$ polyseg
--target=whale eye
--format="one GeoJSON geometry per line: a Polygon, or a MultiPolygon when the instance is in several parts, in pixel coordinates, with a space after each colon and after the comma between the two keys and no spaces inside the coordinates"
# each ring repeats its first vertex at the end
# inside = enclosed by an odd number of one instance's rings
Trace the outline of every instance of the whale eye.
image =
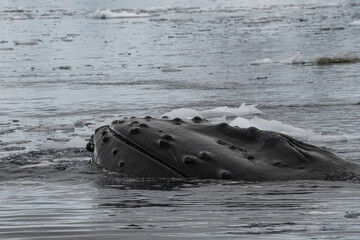
{"type": "Polygon", "coordinates": [[[117,149],[113,149],[112,154],[112,155],[116,155],[118,152],[118,150],[117,149]]]}
{"type": "Polygon", "coordinates": [[[92,152],[94,151],[94,146],[92,142],[88,142],[86,146],[87,151],[92,152]]]}

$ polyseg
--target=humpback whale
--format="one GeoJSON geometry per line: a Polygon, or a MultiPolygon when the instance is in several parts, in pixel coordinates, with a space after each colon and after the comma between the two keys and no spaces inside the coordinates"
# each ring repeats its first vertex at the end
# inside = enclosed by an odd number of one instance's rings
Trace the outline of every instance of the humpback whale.
{"type": "Polygon", "coordinates": [[[198,116],[189,121],[184,121],[178,118],[172,119],[155,119],[150,117],[140,118],[133,117],[114,121],[109,125],[97,128],[86,147],[88,151],[92,152],[92,161],[104,168],[111,171],[118,172],[130,177],[153,178],[182,178],[221,179],[255,181],[294,180],[355,180],[360,176],[360,166],[342,159],[326,150],[295,139],[287,135],[271,131],[260,130],[254,127],[246,128],[232,127],[225,123],[211,124],[198,116]]]}

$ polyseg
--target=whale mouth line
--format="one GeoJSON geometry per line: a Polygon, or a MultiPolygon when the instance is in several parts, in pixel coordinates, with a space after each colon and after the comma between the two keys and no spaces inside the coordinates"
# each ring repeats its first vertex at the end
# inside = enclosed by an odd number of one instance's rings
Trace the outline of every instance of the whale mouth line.
{"type": "Polygon", "coordinates": [[[109,128],[110,130],[117,139],[129,146],[142,153],[156,162],[166,167],[172,171],[185,178],[191,178],[188,175],[180,171],[169,164],[165,161],[158,157],[154,155],[144,148],[136,143],[126,136],[121,133],[117,131],[110,125],[109,128]]]}

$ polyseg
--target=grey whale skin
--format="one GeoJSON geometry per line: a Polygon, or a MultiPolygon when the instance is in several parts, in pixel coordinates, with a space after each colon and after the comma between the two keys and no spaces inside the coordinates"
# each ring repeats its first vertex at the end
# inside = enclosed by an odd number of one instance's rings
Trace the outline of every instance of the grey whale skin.
{"type": "Polygon", "coordinates": [[[121,120],[113,121],[111,125],[98,128],[85,148],[92,152],[92,161],[108,170],[121,173],[130,177],[153,178],[185,178],[245,180],[246,181],[293,180],[358,180],[360,175],[359,165],[345,161],[323,149],[297,140],[287,135],[269,131],[264,131],[253,127],[247,128],[232,127],[225,123],[214,125],[198,117],[193,118],[191,122],[186,122],[178,118],[170,120],[166,119],[154,119],[150,117],[136,118],[132,117],[121,120]]]}

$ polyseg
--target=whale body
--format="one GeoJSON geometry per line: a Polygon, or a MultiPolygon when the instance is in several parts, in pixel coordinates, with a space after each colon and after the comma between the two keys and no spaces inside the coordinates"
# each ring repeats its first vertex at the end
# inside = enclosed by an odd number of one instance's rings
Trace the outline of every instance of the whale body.
{"type": "Polygon", "coordinates": [[[193,118],[191,122],[184,121],[178,118],[172,119],[154,119],[150,117],[132,118],[113,121],[110,125],[97,128],[86,148],[92,152],[92,161],[108,170],[121,173],[130,177],[153,178],[188,178],[211,179],[223,179],[253,181],[288,180],[353,180],[360,176],[360,169],[359,165],[345,161],[326,150],[297,140],[287,135],[270,131],[264,131],[253,127],[247,128],[232,127],[225,123],[211,124],[199,117],[193,118]]]}

